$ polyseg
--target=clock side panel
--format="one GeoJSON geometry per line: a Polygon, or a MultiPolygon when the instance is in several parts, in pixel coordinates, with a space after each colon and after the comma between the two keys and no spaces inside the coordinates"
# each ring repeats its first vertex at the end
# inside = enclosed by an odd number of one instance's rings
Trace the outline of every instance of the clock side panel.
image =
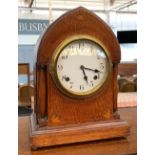
{"type": "Polygon", "coordinates": [[[35,99],[34,111],[36,112],[37,118],[37,122],[38,122],[40,126],[44,126],[46,124],[47,118],[46,120],[47,116],[47,65],[45,64],[36,64],[35,70],[36,74],[35,81],[35,85],[36,91],[34,101],[35,99]]]}
{"type": "Polygon", "coordinates": [[[54,83],[50,74],[48,74],[48,79],[47,77],[48,83],[48,100],[47,104],[48,114],[48,126],[64,125],[71,124],[81,123],[90,122],[96,121],[109,120],[113,118],[113,82],[111,82],[113,77],[111,73],[103,89],[95,96],[85,99],[72,99],[68,97],[61,93],[54,83]]]}
{"type": "Polygon", "coordinates": [[[113,111],[116,112],[117,112],[117,104],[118,90],[119,89],[118,86],[118,82],[117,78],[118,72],[118,63],[114,63],[116,64],[113,64],[113,96],[114,94],[113,99],[114,99],[113,106],[113,111]]]}

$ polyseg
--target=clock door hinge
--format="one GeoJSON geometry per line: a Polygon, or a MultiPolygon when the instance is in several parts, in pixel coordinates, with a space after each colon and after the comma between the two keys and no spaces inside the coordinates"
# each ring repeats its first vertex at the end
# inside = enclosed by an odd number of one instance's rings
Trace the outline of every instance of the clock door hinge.
{"type": "Polygon", "coordinates": [[[47,65],[43,64],[36,64],[36,68],[37,70],[41,70],[46,71],[47,69],[47,65]]]}

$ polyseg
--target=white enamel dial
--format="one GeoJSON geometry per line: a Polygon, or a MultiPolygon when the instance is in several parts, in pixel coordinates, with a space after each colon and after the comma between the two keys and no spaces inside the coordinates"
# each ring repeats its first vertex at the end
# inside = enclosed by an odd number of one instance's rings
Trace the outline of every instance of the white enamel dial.
{"type": "Polygon", "coordinates": [[[101,87],[105,81],[108,73],[108,61],[107,56],[105,53],[104,49],[96,43],[90,40],[84,39],[80,39],[82,40],[77,40],[73,41],[65,46],[61,51],[58,56],[56,64],[56,73],[60,84],[63,88],[65,90],[71,94],[77,95],[79,96],[92,94],[93,93],[101,87]]]}

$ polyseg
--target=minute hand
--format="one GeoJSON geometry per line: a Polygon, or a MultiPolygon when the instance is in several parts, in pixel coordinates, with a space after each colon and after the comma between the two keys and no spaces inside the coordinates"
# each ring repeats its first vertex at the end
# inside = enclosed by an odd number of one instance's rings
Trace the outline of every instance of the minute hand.
{"type": "Polygon", "coordinates": [[[92,71],[96,73],[103,73],[97,69],[93,69],[85,67],[84,68],[84,69],[92,71]]]}

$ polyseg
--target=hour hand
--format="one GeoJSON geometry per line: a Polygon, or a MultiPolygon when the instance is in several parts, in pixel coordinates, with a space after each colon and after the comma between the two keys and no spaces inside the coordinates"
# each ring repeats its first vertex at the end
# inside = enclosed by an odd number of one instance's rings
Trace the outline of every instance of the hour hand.
{"type": "Polygon", "coordinates": [[[84,67],[82,64],[80,67],[81,71],[82,70],[84,77],[84,79],[88,85],[88,78],[85,72],[84,67]]]}

